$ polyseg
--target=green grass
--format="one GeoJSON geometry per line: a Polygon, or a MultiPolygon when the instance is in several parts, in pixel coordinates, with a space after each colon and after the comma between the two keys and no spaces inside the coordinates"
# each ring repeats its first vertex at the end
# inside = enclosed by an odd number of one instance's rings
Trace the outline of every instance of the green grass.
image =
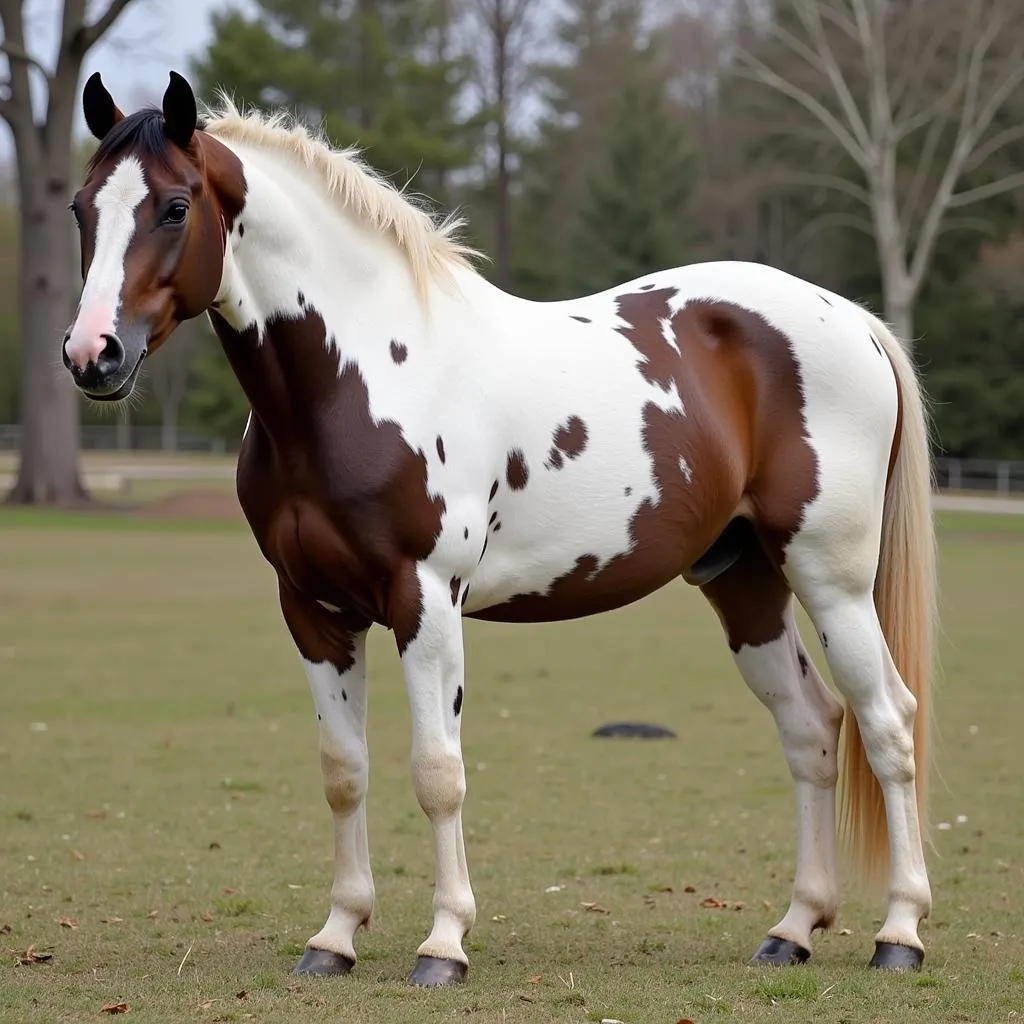
{"type": "Polygon", "coordinates": [[[744,965],[787,902],[794,856],[792,788],[772,722],[736,675],[715,619],[698,594],[680,584],[617,614],[560,625],[467,624],[468,677],[464,739],[469,788],[465,814],[468,857],[478,904],[468,985],[454,992],[409,991],[403,981],[429,925],[433,878],[428,828],[412,794],[408,764],[409,717],[391,637],[383,631],[372,640],[370,836],[378,894],[377,923],[357,939],[361,962],[352,978],[298,981],[288,974],[305,940],[324,920],[332,868],[330,816],[321,794],[314,714],[296,656],[277,611],[274,580],[245,529],[108,516],[74,517],[0,511],[0,1022],[103,1020],[102,1005],[126,1001],[135,1021],[386,1022],[668,1022],[998,1022],[1024,1011],[1024,817],[1020,814],[1024,707],[1018,652],[1024,525],[1020,517],[941,517],[944,636],[938,709],[941,737],[932,818],[953,827],[935,832],[929,859],[936,909],[921,931],[928,950],[924,975],[880,975],[866,969],[884,900],[849,887],[836,931],[818,939],[811,965],[780,972],[744,965]],[[677,741],[599,741],[588,736],[602,722],[623,718],[656,721],[677,730],[677,741]],[[15,965],[28,946],[54,954],[47,964],[15,965]],[[744,905],[741,910],[702,908],[706,896],[744,905]]]}

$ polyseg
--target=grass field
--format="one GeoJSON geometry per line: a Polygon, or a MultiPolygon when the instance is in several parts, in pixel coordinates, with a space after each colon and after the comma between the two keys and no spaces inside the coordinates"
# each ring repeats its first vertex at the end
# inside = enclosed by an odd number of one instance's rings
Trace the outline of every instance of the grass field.
{"type": "Polygon", "coordinates": [[[1024,553],[1024,517],[945,515],[941,520],[945,672],[938,701],[941,776],[933,787],[934,848],[929,855],[936,909],[922,930],[928,956],[921,976],[880,975],[865,968],[883,906],[881,897],[849,889],[836,930],[820,938],[807,968],[763,971],[744,964],[787,902],[795,849],[792,789],[771,720],[736,676],[715,619],[698,595],[681,584],[622,612],[576,623],[531,627],[469,623],[464,745],[470,786],[464,817],[479,920],[466,945],[472,962],[467,986],[445,993],[408,990],[403,981],[429,925],[432,871],[428,829],[412,794],[407,757],[409,718],[390,635],[376,635],[371,646],[371,852],[379,896],[375,927],[359,937],[360,964],[351,978],[298,981],[288,974],[305,941],[323,922],[332,869],[330,816],[320,790],[315,718],[300,666],[278,614],[272,577],[243,526],[115,516],[79,518],[0,513],[0,1021],[98,1021],[105,1005],[129,1004],[132,1021],[549,1022],[575,1021],[998,1022],[1024,1016],[1024,817],[1022,805],[1024,698],[1018,650],[1024,553]],[[596,725],[622,718],[662,722],[679,732],[675,742],[608,741],[588,737],[596,725]],[[28,948],[53,959],[21,965],[28,948]],[[729,910],[701,906],[707,896],[730,903],[729,910]]]}

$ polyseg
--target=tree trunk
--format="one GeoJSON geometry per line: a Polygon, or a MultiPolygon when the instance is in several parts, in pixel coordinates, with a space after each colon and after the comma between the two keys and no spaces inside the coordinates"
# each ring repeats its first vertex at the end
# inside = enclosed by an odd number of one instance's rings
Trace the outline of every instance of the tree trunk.
{"type": "Polygon", "coordinates": [[[20,174],[21,228],[21,316],[22,354],[20,463],[17,481],[7,500],[12,503],[71,505],[89,500],[78,472],[79,427],[77,394],[61,363],[60,346],[73,314],[73,269],[69,241],[67,174],[42,166],[20,174]]]}
{"type": "Polygon", "coordinates": [[[908,353],[913,351],[914,344],[913,331],[913,300],[907,292],[891,289],[886,289],[885,302],[885,317],[892,330],[908,353]]]}
{"type": "Polygon", "coordinates": [[[502,0],[497,0],[494,14],[495,46],[496,112],[497,156],[496,266],[498,286],[507,289],[511,282],[510,207],[510,186],[508,162],[508,127],[507,123],[508,107],[508,36],[510,27],[502,0]]]}

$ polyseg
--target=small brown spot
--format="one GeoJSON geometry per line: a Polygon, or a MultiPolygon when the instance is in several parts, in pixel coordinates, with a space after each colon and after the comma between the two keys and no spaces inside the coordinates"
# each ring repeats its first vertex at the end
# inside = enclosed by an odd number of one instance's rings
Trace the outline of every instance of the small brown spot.
{"type": "Polygon", "coordinates": [[[499,531],[500,530],[502,525],[500,521],[496,523],[495,524],[493,528],[493,529],[495,533],[499,531]]]}
{"type": "Polygon", "coordinates": [[[492,485],[489,496],[489,501],[493,500],[498,490],[499,484],[498,480],[495,480],[492,485]]]}
{"type": "Polygon", "coordinates": [[[241,221],[239,224],[239,236],[240,238],[244,237],[245,230],[244,225],[241,221]]]}
{"type": "Polygon", "coordinates": [[[529,469],[523,452],[519,449],[514,449],[509,454],[507,459],[506,478],[509,488],[514,491],[522,490],[526,487],[529,476],[529,469]]]}
{"type": "Polygon", "coordinates": [[[459,597],[459,592],[461,585],[461,580],[457,577],[452,577],[450,583],[450,591],[453,608],[458,603],[459,597]]]}
{"type": "Polygon", "coordinates": [[[585,449],[588,439],[588,433],[586,425],[580,417],[573,415],[555,429],[553,437],[553,444],[549,452],[546,466],[550,469],[562,469],[564,455],[571,459],[577,458],[585,449]]]}
{"type": "Polygon", "coordinates": [[[463,703],[463,687],[459,685],[454,699],[453,708],[455,716],[459,715],[461,711],[463,703]]]}
{"type": "Polygon", "coordinates": [[[590,318],[576,315],[572,315],[571,318],[582,323],[591,323],[592,321],[590,318]]]}
{"type": "Polygon", "coordinates": [[[442,437],[438,434],[436,441],[436,445],[438,456],[442,464],[445,464],[446,460],[445,448],[442,437]]]}
{"type": "Polygon", "coordinates": [[[827,635],[823,631],[822,636],[822,641],[823,647],[828,648],[828,640],[827,635]]]}
{"type": "Polygon", "coordinates": [[[347,693],[345,689],[342,689],[342,695],[343,701],[347,701],[348,700],[347,693]]]}
{"type": "Polygon", "coordinates": [[[807,677],[809,667],[807,658],[803,652],[798,652],[798,660],[803,677],[807,677]]]}
{"type": "Polygon", "coordinates": [[[390,344],[390,352],[393,362],[397,365],[401,365],[406,360],[408,353],[407,346],[393,339],[390,344]]]}
{"type": "Polygon", "coordinates": [[[467,526],[465,529],[464,527],[464,539],[468,540],[469,536],[469,530],[467,526]]]}

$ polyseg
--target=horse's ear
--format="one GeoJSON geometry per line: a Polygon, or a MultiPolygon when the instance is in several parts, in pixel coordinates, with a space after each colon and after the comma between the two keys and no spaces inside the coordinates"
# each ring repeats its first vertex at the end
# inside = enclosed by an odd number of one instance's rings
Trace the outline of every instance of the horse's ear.
{"type": "Polygon", "coordinates": [[[111,95],[102,82],[100,72],[95,72],[88,78],[83,91],[83,110],[87,126],[91,132],[98,140],[102,140],[118,121],[123,119],[124,115],[116,105],[111,95]]]}
{"type": "Polygon", "coordinates": [[[165,131],[168,138],[182,148],[188,147],[197,126],[198,116],[196,100],[192,88],[178,72],[171,71],[169,84],[163,97],[162,108],[165,124],[165,131]]]}

